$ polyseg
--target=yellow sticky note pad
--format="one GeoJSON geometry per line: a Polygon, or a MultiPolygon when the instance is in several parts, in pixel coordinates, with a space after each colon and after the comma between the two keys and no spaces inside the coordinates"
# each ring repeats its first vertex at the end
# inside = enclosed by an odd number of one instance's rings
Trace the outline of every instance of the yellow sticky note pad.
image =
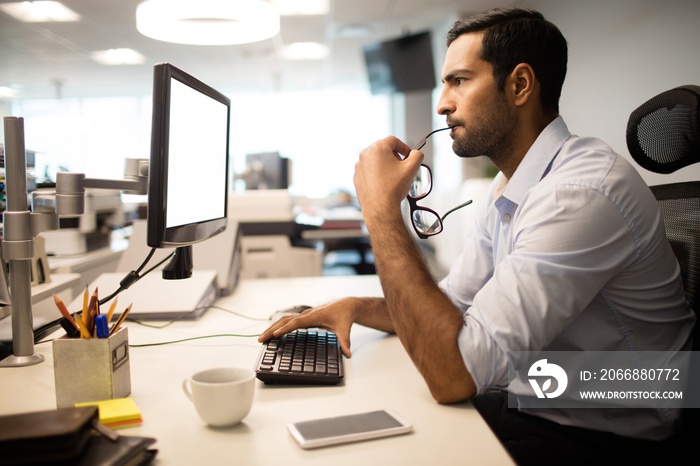
{"type": "Polygon", "coordinates": [[[99,421],[106,426],[114,428],[134,426],[142,422],[141,412],[135,402],[131,397],[92,402],[76,403],[75,407],[95,405],[98,406],[99,416],[99,421]]]}

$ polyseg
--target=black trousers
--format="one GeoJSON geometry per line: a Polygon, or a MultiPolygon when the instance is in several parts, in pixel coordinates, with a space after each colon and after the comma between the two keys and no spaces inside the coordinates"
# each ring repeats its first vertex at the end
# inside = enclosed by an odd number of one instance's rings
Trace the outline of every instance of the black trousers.
{"type": "Polygon", "coordinates": [[[697,449],[700,448],[700,437],[696,441],[695,452],[684,451],[687,447],[685,440],[675,437],[661,442],[635,439],[619,436],[611,433],[561,425],[548,420],[522,413],[513,408],[508,408],[507,395],[501,392],[493,392],[472,397],[472,403],[517,464],[521,466],[576,465],[668,465],[699,464],[697,449]]]}

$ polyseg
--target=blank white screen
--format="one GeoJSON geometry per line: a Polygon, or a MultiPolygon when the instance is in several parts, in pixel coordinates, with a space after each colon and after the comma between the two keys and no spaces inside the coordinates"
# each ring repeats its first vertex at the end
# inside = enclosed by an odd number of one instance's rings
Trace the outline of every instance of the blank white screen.
{"type": "Polygon", "coordinates": [[[166,212],[166,228],[225,217],[227,135],[228,114],[226,105],[200,93],[171,77],[171,84],[166,212]]]}

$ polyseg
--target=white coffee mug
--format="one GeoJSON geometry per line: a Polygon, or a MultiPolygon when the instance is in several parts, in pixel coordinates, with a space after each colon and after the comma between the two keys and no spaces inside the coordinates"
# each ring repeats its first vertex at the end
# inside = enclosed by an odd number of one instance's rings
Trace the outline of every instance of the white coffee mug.
{"type": "Polygon", "coordinates": [[[220,367],[201,371],[184,380],[182,386],[184,393],[193,403],[200,418],[210,425],[216,427],[231,426],[243,420],[249,413],[253,403],[255,372],[251,369],[228,367],[220,367]]]}

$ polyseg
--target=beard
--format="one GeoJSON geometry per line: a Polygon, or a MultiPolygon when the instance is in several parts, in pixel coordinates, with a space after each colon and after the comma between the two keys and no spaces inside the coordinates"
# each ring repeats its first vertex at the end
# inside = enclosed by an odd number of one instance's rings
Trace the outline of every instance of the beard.
{"type": "Polygon", "coordinates": [[[482,156],[488,157],[498,166],[498,161],[508,156],[513,145],[515,130],[518,124],[518,118],[516,112],[509,107],[505,95],[499,91],[489,106],[485,107],[486,111],[479,115],[475,115],[471,122],[468,126],[462,121],[451,120],[450,123],[465,128],[463,134],[453,140],[453,152],[460,157],[467,158],[482,156]]]}

